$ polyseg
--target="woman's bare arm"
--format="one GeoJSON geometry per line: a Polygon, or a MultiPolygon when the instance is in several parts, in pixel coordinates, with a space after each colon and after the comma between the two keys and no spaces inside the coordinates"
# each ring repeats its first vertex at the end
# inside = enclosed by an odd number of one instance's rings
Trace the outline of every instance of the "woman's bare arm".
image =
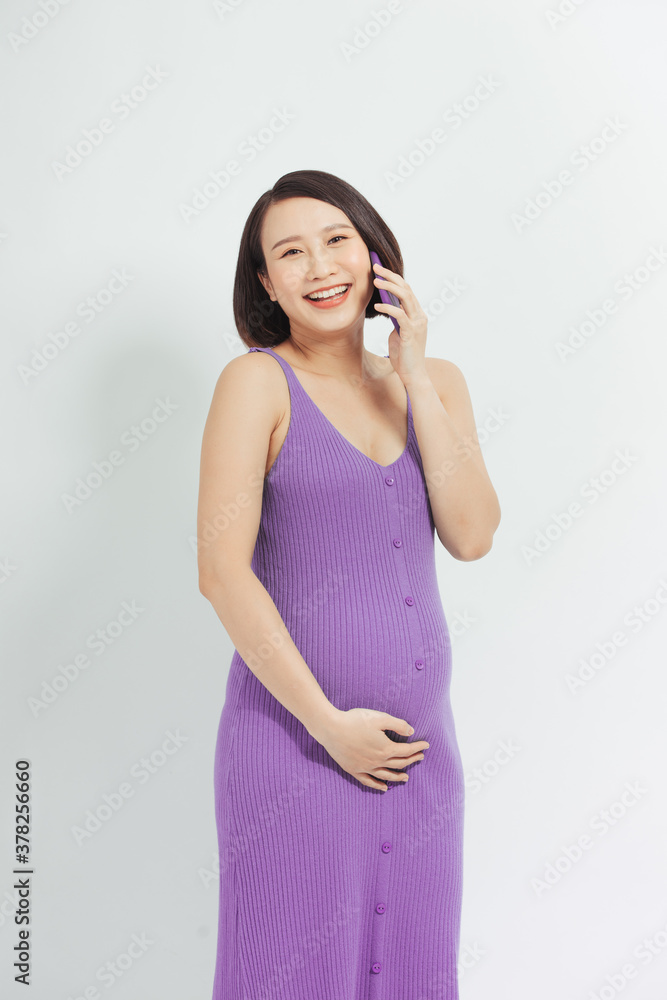
{"type": "Polygon", "coordinates": [[[452,361],[436,358],[426,358],[428,375],[406,380],[412,406],[413,420],[418,442],[437,535],[440,542],[456,559],[476,560],[488,553],[501,518],[499,501],[485,465],[476,430],[471,399],[463,373],[452,361]]]}
{"type": "Polygon", "coordinates": [[[198,552],[199,586],[203,595],[209,600],[243,660],[274,697],[302,723],[313,737],[336,713],[292,639],[271,596],[250,567],[261,517],[263,482],[270,437],[282,414],[274,370],[276,362],[258,352],[232,359],[218,378],[204,431],[201,455],[198,516],[198,552]]]}

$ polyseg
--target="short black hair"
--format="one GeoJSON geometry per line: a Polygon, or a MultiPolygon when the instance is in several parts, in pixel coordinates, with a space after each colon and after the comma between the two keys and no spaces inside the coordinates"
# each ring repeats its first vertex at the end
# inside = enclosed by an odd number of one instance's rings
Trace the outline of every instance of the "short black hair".
{"type": "MultiPolygon", "coordinates": [[[[266,212],[272,204],[294,197],[309,197],[332,204],[343,211],[359,233],[370,251],[375,251],[385,267],[403,276],[403,260],[397,240],[380,215],[364,196],[349,183],[330,173],[318,170],[296,170],[283,175],[274,185],[260,197],[250,212],[241,237],[233,291],[233,309],[235,321],[241,340],[249,347],[274,347],[290,337],[289,319],[277,301],[273,301],[259,279],[257,272],[268,275],[260,237],[266,212]]],[[[379,290],[375,288],[364,317],[370,319],[382,314],[373,309],[373,304],[381,301],[379,290]]]]}

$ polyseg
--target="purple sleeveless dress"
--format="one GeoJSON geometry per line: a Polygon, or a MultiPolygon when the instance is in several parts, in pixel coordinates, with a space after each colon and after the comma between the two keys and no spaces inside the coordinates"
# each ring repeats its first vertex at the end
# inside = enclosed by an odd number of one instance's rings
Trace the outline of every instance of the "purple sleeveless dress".
{"type": "Polygon", "coordinates": [[[450,701],[451,643],[436,579],[433,520],[408,396],[406,449],[394,463],[382,467],[351,444],[332,424],[305,391],[290,364],[270,348],[250,348],[271,354],[283,369],[290,390],[291,412],[287,437],[264,483],[262,514],[251,567],[273,599],[292,638],[327,697],[338,709],[371,708],[405,719],[416,730],[411,738],[385,730],[393,741],[429,741],[424,760],[408,767],[409,780],[383,791],[365,786],[344,771],[296,718],[271,695],[235,650],[231,663],[215,749],[214,790],[220,861],[219,922],[213,1000],[458,1000],[457,966],[462,893],[464,778],[450,701]]]}

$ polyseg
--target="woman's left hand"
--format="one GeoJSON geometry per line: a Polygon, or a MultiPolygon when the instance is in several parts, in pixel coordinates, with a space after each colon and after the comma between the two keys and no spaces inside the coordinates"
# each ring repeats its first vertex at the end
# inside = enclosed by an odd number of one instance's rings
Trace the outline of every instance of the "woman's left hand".
{"type": "Polygon", "coordinates": [[[377,289],[383,288],[400,299],[401,307],[382,302],[374,304],[375,309],[396,319],[400,328],[400,334],[393,326],[388,341],[388,350],[390,361],[402,380],[426,375],[425,352],[428,318],[412,290],[403,277],[383,266],[373,264],[374,284],[377,289]]]}

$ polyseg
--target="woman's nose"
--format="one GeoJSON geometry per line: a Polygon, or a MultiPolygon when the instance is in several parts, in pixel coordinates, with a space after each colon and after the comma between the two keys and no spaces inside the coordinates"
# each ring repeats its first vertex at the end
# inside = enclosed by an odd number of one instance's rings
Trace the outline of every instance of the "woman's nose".
{"type": "Polygon", "coordinates": [[[325,252],[317,255],[312,255],[310,259],[307,259],[306,277],[311,280],[316,280],[330,273],[333,267],[333,260],[330,252],[325,252]]]}

